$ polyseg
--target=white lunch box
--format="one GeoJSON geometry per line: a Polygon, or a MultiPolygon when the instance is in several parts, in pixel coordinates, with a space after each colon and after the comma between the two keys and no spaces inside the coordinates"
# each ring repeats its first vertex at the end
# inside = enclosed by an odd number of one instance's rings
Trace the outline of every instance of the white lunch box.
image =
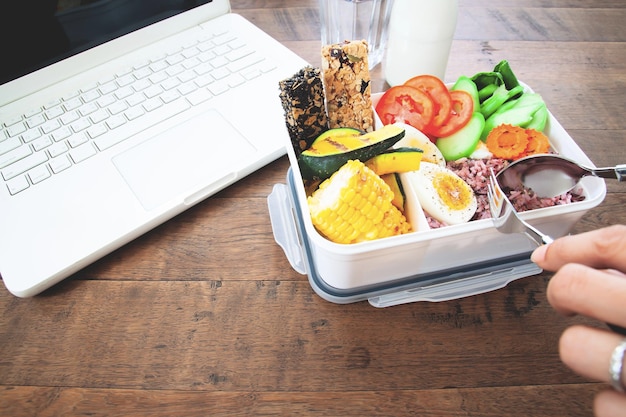
{"type": "MultiPolygon", "coordinates": [[[[337,244],[320,235],[312,224],[307,204],[307,199],[295,153],[291,143],[287,143],[287,153],[291,164],[285,184],[276,184],[268,198],[269,212],[275,239],[284,251],[291,265],[298,273],[307,274],[313,290],[323,298],[334,303],[348,303],[367,300],[374,306],[383,307],[418,301],[443,301],[482,293],[504,287],[511,281],[539,273],[541,269],[530,261],[530,255],[537,245],[525,234],[503,234],[496,230],[491,219],[477,220],[462,224],[429,230],[413,191],[403,177],[404,188],[407,195],[406,217],[418,230],[408,234],[353,244],[337,244]]],[[[538,229],[554,238],[566,235],[586,211],[600,204],[607,194],[604,179],[586,176],[580,183],[585,199],[580,202],[522,212],[520,216],[538,229]]],[[[589,166],[593,164],[550,112],[545,132],[556,152],[589,166]]],[[[381,97],[380,93],[373,96],[374,103],[381,97]]]]}

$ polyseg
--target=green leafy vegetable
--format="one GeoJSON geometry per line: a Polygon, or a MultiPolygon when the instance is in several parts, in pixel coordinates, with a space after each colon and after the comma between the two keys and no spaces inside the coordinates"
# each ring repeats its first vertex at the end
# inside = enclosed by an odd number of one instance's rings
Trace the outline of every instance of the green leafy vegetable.
{"type": "MultiPolygon", "coordinates": [[[[485,119],[480,138],[484,141],[492,129],[502,124],[509,124],[527,129],[533,129],[541,132],[545,129],[549,115],[546,105],[539,94],[526,92],[514,73],[508,61],[502,60],[490,71],[477,73],[471,77],[460,76],[452,88],[468,91],[474,99],[474,112],[479,114],[485,119]]],[[[472,128],[468,128],[451,141],[442,141],[441,145],[446,148],[449,157],[456,157],[468,148],[473,141],[466,139],[472,135],[466,132],[474,131],[481,124],[475,119],[472,128]]]]}
{"type": "Polygon", "coordinates": [[[480,72],[471,77],[471,79],[476,85],[479,92],[479,98],[481,103],[490,97],[500,86],[504,86],[507,90],[511,90],[520,86],[519,82],[512,70],[508,61],[502,60],[494,67],[493,71],[487,72],[480,72]]]}
{"type": "Polygon", "coordinates": [[[520,84],[510,90],[507,90],[506,86],[503,84],[496,89],[490,97],[485,100],[480,106],[480,111],[486,119],[490,116],[500,107],[508,101],[520,97],[523,93],[523,88],[520,84]]]}
{"type": "Polygon", "coordinates": [[[540,95],[536,93],[524,93],[521,97],[501,106],[490,116],[486,119],[484,128],[481,136],[481,140],[485,140],[491,130],[496,127],[502,124],[508,124],[525,128],[532,128],[539,131],[543,131],[546,123],[548,114],[546,106],[540,95]]]}
{"type": "Polygon", "coordinates": [[[500,73],[505,84],[506,88],[510,90],[515,88],[520,85],[517,78],[510,67],[508,61],[502,59],[494,68],[494,72],[500,73]]]}

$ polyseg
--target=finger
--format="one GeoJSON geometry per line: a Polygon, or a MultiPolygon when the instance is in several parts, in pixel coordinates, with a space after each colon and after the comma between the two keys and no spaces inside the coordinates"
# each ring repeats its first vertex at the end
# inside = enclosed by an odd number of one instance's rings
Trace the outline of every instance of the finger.
{"type": "Polygon", "coordinates": [[[597,394],[594,400],[594,414],[598,417],[626,417],[626,395],[618,393],[612,390],[606,390],[597,394]]]}
{"type": "Polygon", "coordinates": [[[568,264],[560,269],[550,280],[547,287],[547,299],[554,309],[565,315],[580,314],[626,328],[626,313],[624,309],[624,300],[626,300],[626,276],[609,271],[598,270],[579,264],[568,264]]]}
{"type": "Polygon", "coordinates": [[[534,251],[531,259],[542,268],[551,271],[555,271],[565,264],[573,262],[584,264],[596,268],[611,268],[621,271],[626,271],[626,257],[622,255],[626,252],[626,225],[615,225],[576,235],[567,236],[557,239],[549,245],[544,245],[534,251]]]}
{"type": "Polygon", "coordinates": [[[565,330],[560,339],[559,344],[559,352],[562,361],[576,373],[595,380],[609,383],[609,369],[612,352],[621,341],[621,337],[611,332],[584,326],[576,325],[565,330]]]}

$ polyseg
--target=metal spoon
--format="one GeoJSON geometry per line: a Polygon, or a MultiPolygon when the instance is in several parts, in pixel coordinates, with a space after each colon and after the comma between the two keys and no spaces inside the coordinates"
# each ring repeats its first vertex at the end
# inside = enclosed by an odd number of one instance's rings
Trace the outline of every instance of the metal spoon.
{"type": "Polygon", "coordinates": [[[592,176],[615,179],[622,181],[626,179],[626,163],[614,167],[596,168],[587,167],[567,158],[554,154],[540,154],[522,158],[513,162],[497,174],[498,183],[504,191],[525,188],[531,188],[538,197],[554,197],[562,194],[570,190],[585,176],[592,176]]]}

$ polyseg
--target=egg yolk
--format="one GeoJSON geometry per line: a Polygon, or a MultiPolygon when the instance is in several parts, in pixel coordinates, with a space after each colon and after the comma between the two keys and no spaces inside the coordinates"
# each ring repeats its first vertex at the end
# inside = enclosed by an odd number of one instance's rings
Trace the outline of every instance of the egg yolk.
{"type": "Polygon", "coordinates": [[[453,210],[462,210],[469,206],[471,198],[471,195],[462,179],[443,173],[436,173],[433,179],[433,186],[445,206],[453,210]]]}

